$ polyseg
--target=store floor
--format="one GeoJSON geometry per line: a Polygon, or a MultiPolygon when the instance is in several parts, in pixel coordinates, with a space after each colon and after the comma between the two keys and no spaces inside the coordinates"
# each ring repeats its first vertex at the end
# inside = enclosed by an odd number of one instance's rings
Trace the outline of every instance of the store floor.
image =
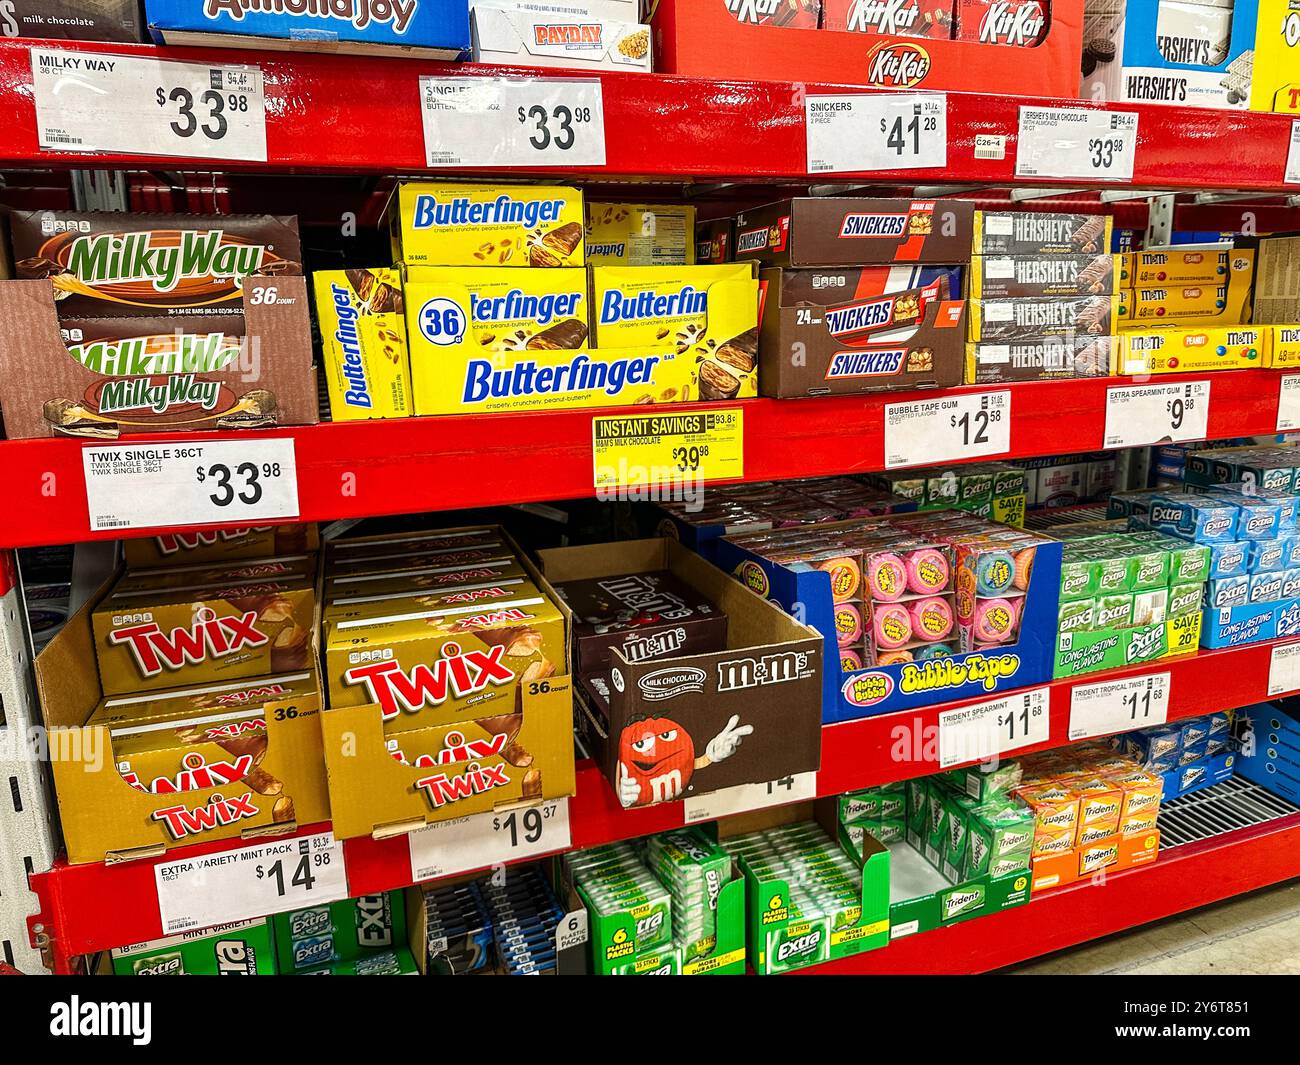
{"type": "Polygon", "coordinates": [[[1290,882],[1050,956],[1005,970],[1015,975],[1173,975],[1190,974],[1251,975],[1300,973],[1300,880],[1290,882]]]}

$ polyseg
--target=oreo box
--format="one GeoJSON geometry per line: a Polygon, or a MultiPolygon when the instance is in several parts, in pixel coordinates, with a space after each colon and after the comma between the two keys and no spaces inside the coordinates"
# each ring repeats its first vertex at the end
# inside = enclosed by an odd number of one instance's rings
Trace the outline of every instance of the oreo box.
{"type": "Polygon", "coordinates": [[[413,56],[455,60],[470,47],[469,9],[464,0],[411,0],[388,2],[381,0],[336,0],[292,3],[214,3],[209,0],[145,0],[146,20],[150,34],[157,43],[377,54],[390,54],[394,48],[413,56]]]}

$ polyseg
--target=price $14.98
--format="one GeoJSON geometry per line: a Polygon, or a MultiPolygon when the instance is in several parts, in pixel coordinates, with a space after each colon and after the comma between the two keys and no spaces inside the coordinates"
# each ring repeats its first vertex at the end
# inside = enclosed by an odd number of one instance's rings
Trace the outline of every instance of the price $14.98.
{"type": "Polygon", "coordinates": [[[257,865],[255,871],[256,879],[260,881],[269,877],[274,880],[278,897],[285,897],[289,887],[297,888],[304,892],[311,893],[316,881],[316,875],[312,869],[328,866],[331,860],[331,855],[327,850],[314,853],[301,855],[286,881],[286,870],[283,860],[277,859],[269,866],[257,865]]]}

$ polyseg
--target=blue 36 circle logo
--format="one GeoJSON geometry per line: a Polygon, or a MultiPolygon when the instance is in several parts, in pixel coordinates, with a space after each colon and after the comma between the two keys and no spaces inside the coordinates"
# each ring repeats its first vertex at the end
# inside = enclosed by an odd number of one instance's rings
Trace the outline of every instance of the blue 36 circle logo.
{"type": "Polygon", "coordinates": [[[418,323],[421,334],[431,343],[440,346],[448,346],[460,343],[464,335],[468,317],[457,302],[445,297],[430,299],[421,307],[418,317],[418,323]]]}

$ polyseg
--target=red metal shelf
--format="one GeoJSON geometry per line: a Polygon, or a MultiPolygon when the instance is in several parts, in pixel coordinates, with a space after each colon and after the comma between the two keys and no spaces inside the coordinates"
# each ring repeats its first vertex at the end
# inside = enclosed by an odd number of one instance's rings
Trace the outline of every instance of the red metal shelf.
{"type": "MultiPolygon", "coordinates": [[[[593,492],[592,417],[605,411],[580,410],[327,424],[270,431],[264,435],[294,438],[301,519],[320,520],[408,513],[591,496],[593,492]]],[[[883,470],[885,405],[940,394],[933,391],[791,400],[745,400],[745,480],[782,479],[883,470]]],[[[0,496],[9,502],[7,521],[0,528],[0,548],[115,538],[120,532],[90,532],[81,452],[90,442],[54,438],[0,442],[0,496]]],[[[1102,448],[1107,389],[1134,381],[1127,378],[1096,378],[998,386],[1012,392],[1011,451],[1000,457],[1028,457],[1102,448]]],[[[1247,370],[1195,375],[1212,383],[1208,438],[1269,434],[1276,430],[1281,371],[1247,370]]],[[[193,433],[132,438],[132,442],[178,439],[191,443],[233,435],[193,433]]],[[[140,536],[164,530],[135,530],[140,536]]]]}
{"type": "MultiPolygon", "coordinates": [[[[232,849],[242,844],[226,842],[171,851],[163,858],[108,865],[71,865],[60,859],[51,871],[31,877],[43,905],[39,922],[53,942],[56,961],[62,968],[74,956],[162,936],[153,867],[163,861],[232,849]]],[[[1169,717],[1171,721],[1266,700],[1271,644],[1257,644],[1229,650],[1212,651],[1051,684],[1049,741],[1014,751],[1012,756],[1067,744],[1071,689],[1078,684],[1147,673],[1170,672],[1169,717]]],[[[937,743],[932,741],[941,711],[982,701],[969,700],[824,727],[823,756],[817,783],[818,796],[829,796],[890,781],[912,778],[938,772],[937,743]],[[908,756],[896,757],[900,738],[908,756]]],[[[683,803],[678,802],[624,811],[598,767],[590,761],[578,766],[576,793],[568,808],[573,849],[679,828],[684,823],[683,803]]],[[[357,896],[411,885],[410,849],[405,836],[378,840],[363,837],[343,842],[349,892],[357,896]]],[[[1300,874],[1299,856],[1294,867],[1279,862],[1274,881],[1300,874]]],[[[989,962],[990,969],[1033,954],[1024,953],[989,962]]],[[[946,963],[964,964],[961,952],[943,954],[946,963]]],[[[299,836],[329,829],[323,824],[304,827],[299,836]]],[[[1191,898],[1192,884],[1172,898],[1191,898]]],[[[1057,948],[1046,939],[1039,953],[1057,948]]],[[[1231,870],[1225,870],[1224,883],[1233,883],[1231,870]]],[[[969,924],[992,929],[982,919],[969,924]]],[[[1088,938],[1084,933],[1060,946],[1088,938]]],[[[1015,919],[1005,914],[998,921],[1015,919]]]]}
{"type": "MultiPolygon", "coordinates": [[[[426,169],[417,78],[432,73],[484,76],[539,73],[515,68],[445,64],[398,58],[41,42],[45,47],[182,60],[256,64],[263,70],[267,113],[267,163],[219,163],[221,170],[415,172],[426,169]]],[[[705,79],[625,73],[594,74],[603,84],[607,163],[591,176],[758,181],[807,178],[803,106],[804,93],[871,92],[855,85],[705,79]],[[654,130],[646,129],[646,115],[655,115],[654,130]]],[[[1205,189],[1282,190],[1291,125],[1289,116],[1175,107],[1118,105],[1111,110],[1140,113],[1133,185],[1140,187],[1205,189]]],[[[1014,183],[1020,97],[949,92],[948,166],[941,168],[835,175],[835,180],[1014,183]],[[975,140],[981,133],[1008,138],[1003,160],[976,159],[975,140]]],[[[46,166],[157,167],[159,157],[48,152],[37,148],[28,43],[0,44],[0,97],[7,120],[0,128],[0,166],[46,166]]],[[[1098,107],[1090,102],[1066,99],[1032,101],[1051,105],[1098,107]]],[[[178,165],[202,166],[205,160],[193,158],[178,165]]]]}
{"type": "Polygon", "coordinates": [[[800,971],[810,975],[964,975],[985,973],[1300,876],[1300,813],[1261,825],[1180,847],[1151,863],[1035,896],[1027,905],[894,941],[885,948],[800,971]]]}

